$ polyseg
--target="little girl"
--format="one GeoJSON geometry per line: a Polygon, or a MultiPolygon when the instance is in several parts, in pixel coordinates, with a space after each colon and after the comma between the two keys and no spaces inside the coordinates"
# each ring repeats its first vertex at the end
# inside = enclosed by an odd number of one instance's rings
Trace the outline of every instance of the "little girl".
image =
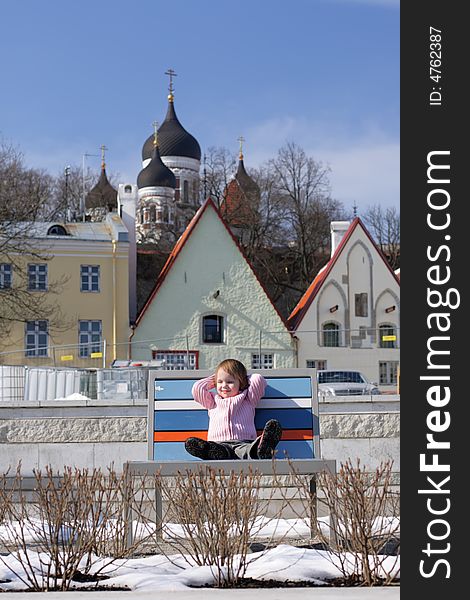
{"type": "Polygon", "coordinates": [[[282,434],[282,428],[277,420],[272,419],[267,422],[261,436],[257,437],[254,421],[256,405],[263,395],[266,387],[266,381],[260,374],[254,374],[248,377],[245,366],[236,359],[228,359],[221,362],[213,375],[198,381],[193,385],[192,392],[194,399],[208,410],[209,418],[208,441],[194,437],[188,438],[185,443],[186,450],[192,455],[205,460],[242,459],[271,459],[282,434]],[[217,391],[216,395],[211,391],[214,387],[217,391]]]}

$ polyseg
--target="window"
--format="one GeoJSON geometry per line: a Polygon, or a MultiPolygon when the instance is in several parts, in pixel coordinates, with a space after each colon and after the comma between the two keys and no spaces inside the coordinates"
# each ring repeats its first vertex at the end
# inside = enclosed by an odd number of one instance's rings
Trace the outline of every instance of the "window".
{"type": "Polygon", "coordinates": [[[307,359],[306,362],[306,367],[309,368],[315,368],[319,370],[326,370],[327,368],[327,361],[325,360],[311,359],[307,359]]]}
{"type": "Polygon", "coordinates": [[[202,321],[203,327],[203,343],[224,343],[224,320],[222,316],[218,315],[209,315],[204,317],[202,321]]]}
{"type": "Polygon", "coordinates": [[[196,369],[198,368],[197,351],[152,351],[152,358],[155,360],[163,361],[162,368],[169,370],[181,370],[196,369]]]}
{"type": "Polygon", "coordinates": [[[260,358],[260,354],[252,354],[251,361],[251,368],[256,369],[274,369],[274,354],[265,354],[261,353],[261,361],[260,358]]]}
{"type": "Polygon", "coordinates": [[[367,293],[359,293],[355,295],[355,316],[362,317],[368,317],[368,297],[367,293]]]}
{"type": "Polygon", "coordinates": [[[176,177],[175,197],[175,201],[178,202],[180,199],[180,178],[178,177],[176,177]]]}
{"type": "Polygon", "coordinates": [[[38,320],[36,321],[27,321],[25,331],[25,356],[32,357],[48,356],[48,320],[38,320]]]}
{"type": "Polygon", "coordinates": [[[10,289],[12,284],[12,265],[7,263],[0,263],[0,289],[10,289]]]}
{"type": "Polygon", "coordinates": [[[150,208],[150,220],[151,222],[155,222],[156,220],[156,207],[153,205],[151,205],[150,208]]]}
{"type": "Polygon", "coordinates": [[[397,385],[397,380],[398,368],[399,362],[397,361],[380,361],[379,364],[379,384],[388,385],[397,385]]]}
{"type": "Polygon", "coordinates": [[[47,264],[28,264],[28,289],[31,291],[43,291],[47,290],[47,264]]]}
{"type": "Polygon", "coordinates": [[[81,277],[80,290],[82,292],[100,292],[100,267],[91,265],[81,265],[80,270],[81,277]]]}
{"type": "Polygon", "coordinates": [[[125,193],[131,193],[132,191],[132,186],[130,185],[126,185],[124,188],[125,193]]]}
{"type": "Polygon", "coordinates": [[[323,346],[330,347],[339,347],[340,343],[339,326],[334,323],[326,323],[323,327],[323,346]]]}
{"type": "Polygon", "coordinates": [[[189,201],[189,184],[187,180],[185,180],[183,186],[183,199],[185,203],[188,203],[189,201]]]}
{"type": "Polygon", "coordinates": [[[379,326],[379,346],[382,348],[397,348],[396,335],[396,329],[394,325],[390,324],[383,324],[379,326]],[[396,339],[388,339],[393,337],[396,339]]]}
{"type": "Polygon", "coordinates": [[[79,320],[79,354],[81,358],[90,357],[91,353],[97,352],[101,352],[101,341],[102,325],[101,320],[79,320]]]}
{"type": "Polygon", "coordinates": [[[64,236],[68,235],[66,229],[61,225],[56,224],[50,227],[47,232],[47,235],[53,235],[64,236]]]}

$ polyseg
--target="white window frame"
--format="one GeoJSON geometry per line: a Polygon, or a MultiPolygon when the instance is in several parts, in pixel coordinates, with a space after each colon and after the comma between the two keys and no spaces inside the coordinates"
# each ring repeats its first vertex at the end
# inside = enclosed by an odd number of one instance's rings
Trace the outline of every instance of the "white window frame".
{"type": "Polygon", "coordinates": [[[47,291],[48,287],[48,265],[44,263],[28,263],[28,291],[47,291]]]}
{"type": "Polygon", "coordinates": [[[328,321],[322,324],[321,335],[321,345],[324,347],[342,347],[341,329],[339,323],[332,321],[328,321]],[[331,334],[333,331],[337,336],[338,344],[334,345],[325,343],[325,336],[331,334]],[[334,329],[324,329],[330,325],[334,326],[334,329]]]}
{"type": "Polygon", "coordinates": [[[12,285],[12,277],[13,271],[11,263],[0,263],[0,290],[5,289],[11,289],[12,285]]]}
{"type": "Polygon", "coordinates": [[[327,365],[327,360],[325,359],[306,359],[306,368],[314,368],[318,370],[325,370],[328,368],[327,365]]]}
{"type": "Polygon", "coordinates": [[[201,344],[214,345],[219,344],[221,345],[226,343],[226,330],[225,332],[226,324],[226,316],[222,314],[215,312],[211,312],[201,316],[201,344]],[[205,332],[206,332],[205,325],[205,320],[212,317],[216,317],[219,321],[218,328],[220,332],[221,341],[211,341],[206,339],[205,332]]]}
{"type": "Polygon", "coordinates": [[[100,265],[80,265],[80,291],[86,293],[100,293],[100,265]],[[85,289],[84,284],[88,285],[88,289],[85,289]],[[96,289],[93,289],[95,285],[96,289]]]}
{"type": "Polygon", "coordinates": [[[261,361],[260,358],[260,353],[251,353],[251,369],[275,369],[275,357],[274,353],[261,353],[261,361]]]}
{"type": "Polygon", "coordinates": [[[79,352],[80,358],[90,358],[91,353],[100,352],[102,351],[102,320],[79,320],[78,326],[79,352]]]}
{"type": "Polygon", "coordinates": [[[399,361],[395,361],[379,361],[379,385],[397,385],[398,379],[398,375],[399,361]],[[385,371],[385,373],[382,372],[385,371]]]}
{"type": "Polygon", "coordinates": [[[378,326],[379,348],[397,348],[398,346],[397,326],[392,323],[382,323],[378,326]],[[395,341],[385,342],[382,339],[383,335],[395,335],[396,339],[395,341]],[[389,330],[388,334],[384,332],[385,329],[389,330]]]}
{"type": "Polygon", "coordinates": [[[197,351],[190,351],[188,352],[184,350],[179,351],[159,350],[154,350],[152,353],[152,360],[163,361],[161,368],[168,370],[192,370],[197,369],[198,361],[197,351]]]}
{"type": "Polygon", "coordinates": [[[25,326],[25,357],[45,357],[49,356],[49,332],[48,334],[49,325],[47,320],[36,320],[32,321],[26,321],[25,326]]]}

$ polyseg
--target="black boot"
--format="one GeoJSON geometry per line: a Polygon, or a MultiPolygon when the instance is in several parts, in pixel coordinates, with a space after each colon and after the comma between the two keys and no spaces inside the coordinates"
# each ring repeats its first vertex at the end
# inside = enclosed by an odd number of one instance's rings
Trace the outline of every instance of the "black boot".
{"type": "Polygon", "coordinates": [[[275,419],[271,419],[266,423],[258,446],[257,453],[259,459],[271,459],[274,454],[274,450],[281,438],[282,434],[282,428],[279,422],[275,419]]]}
{"type": "Polygon", "coordinates": [[[229,458],[229,453],[225,447],[213,441],[206,441],[200,438],[192,437],[185,440],[185,448],[188,453],[204,460],[221,460],[229,458]]]}

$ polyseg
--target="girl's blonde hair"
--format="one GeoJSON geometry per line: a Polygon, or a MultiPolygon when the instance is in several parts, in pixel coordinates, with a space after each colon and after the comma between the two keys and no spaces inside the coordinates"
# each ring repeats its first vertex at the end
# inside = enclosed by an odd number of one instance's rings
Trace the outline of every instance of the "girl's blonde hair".
{"type": "Polygon", "coordinates": [[[222,369],[234,377],[237,378],[240,384],[240,391],[243,391],[249,387],[249,383],[247,371],[245,366],[239,361],[235,359],[226,359],[219,364],[215,371],[216,378],[219,369],[222,369]]]}

